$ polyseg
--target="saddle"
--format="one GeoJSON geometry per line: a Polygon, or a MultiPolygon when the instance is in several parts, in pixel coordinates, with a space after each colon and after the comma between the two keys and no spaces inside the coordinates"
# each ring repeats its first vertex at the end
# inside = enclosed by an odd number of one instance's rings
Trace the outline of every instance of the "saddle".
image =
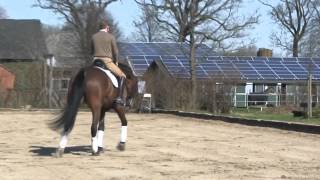
{"type": "Polygon", "coordinates": [[[93,62],[93,66],[94,66],[102,71],[109,77],[112,82],[114,86],[114,87],[118,88],[119,84],[118,81],[119,83],[119,78],[118,80],[117,76],[113,75],[115,74],[107,68],[104,63],[101,59],[95,59],[93,62]]]}
{"type": "Polygon", "coordinates": [[[110,70],[106,68],[108,67],[106,67],[104,62],[100,59],[95,59],[93,62],[93,64],[94,66],[99,67],[103,69],[107,70],[111,71],[110,70]]]}

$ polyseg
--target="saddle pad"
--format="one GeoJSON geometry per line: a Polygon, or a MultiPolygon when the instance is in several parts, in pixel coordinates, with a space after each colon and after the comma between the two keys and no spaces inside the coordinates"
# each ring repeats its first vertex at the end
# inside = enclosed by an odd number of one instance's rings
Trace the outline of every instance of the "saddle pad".
{"type": "Polygon", "coordinates": [[[97,68],[104,72],[111,80],[114,86],[114,87],[118,88],[118,81],[114,74],[113,73],[112,74],[110,70],[106,70],[102,68],[95,66],[95,68],[97,68]]]}

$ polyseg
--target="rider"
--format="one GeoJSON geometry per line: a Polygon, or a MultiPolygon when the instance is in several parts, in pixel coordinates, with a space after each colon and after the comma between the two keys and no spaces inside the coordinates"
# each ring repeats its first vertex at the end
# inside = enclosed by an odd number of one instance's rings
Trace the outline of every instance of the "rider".
{"type": "Polygon", "coordinates": [[[102,20],[99,26],[100,30],[92,36],[92,51],[94,58],[94,60],[99,59],[101,59],[105,64],[105,66],[117,76],[120,78],[119,93],[117,98],[116,101],[117,104],[124,105],[124,96],[123,98],[124,90],[124,81],[126,77],[126,76],[121,70],[118,66],[118,49],[117,44],[115,38],[109,31],[109,26],[106,20],[102,20]]]}

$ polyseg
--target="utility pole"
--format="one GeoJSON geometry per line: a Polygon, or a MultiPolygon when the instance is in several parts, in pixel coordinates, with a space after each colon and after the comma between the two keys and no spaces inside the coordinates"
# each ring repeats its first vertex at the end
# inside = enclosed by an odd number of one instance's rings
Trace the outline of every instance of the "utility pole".
{"type": "Polygon", "coordinates": [[[308,101],[307,106],[308,104],[308,111],[307,113],[308,119],[312,118],[312,70],[311,63],[309,64],[308,77],[308,101]]]}

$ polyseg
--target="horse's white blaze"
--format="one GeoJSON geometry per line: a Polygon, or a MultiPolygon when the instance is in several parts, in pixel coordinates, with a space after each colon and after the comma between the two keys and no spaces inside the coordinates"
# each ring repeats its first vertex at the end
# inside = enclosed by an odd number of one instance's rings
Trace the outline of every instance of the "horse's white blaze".
{"type": "Polygon", "coordinates": [[[104,131],[100,130],[99,129],[97,134],[98,142],[98,147],[103,147],[103,141],[104,131]]]}
{"type": "Polygon", "coordinates": [[[93,152],[97,152],[98,150],[98,140],[97,136],[96,136],[92,138],[92,148],[93,152]]]}
{"type": "Polygon", "coordinates": [[[126,142],[127,138],[127,126],[123,126],[122,125],[121,130],[120,142],[126,142]]]}
{"type": "Polygon", "coordinates": [[[62,135],[60,140],[59,147],[61,148],[65,148],[67,144],[68,140],[68,136],[66,135],[62,135]]]}

